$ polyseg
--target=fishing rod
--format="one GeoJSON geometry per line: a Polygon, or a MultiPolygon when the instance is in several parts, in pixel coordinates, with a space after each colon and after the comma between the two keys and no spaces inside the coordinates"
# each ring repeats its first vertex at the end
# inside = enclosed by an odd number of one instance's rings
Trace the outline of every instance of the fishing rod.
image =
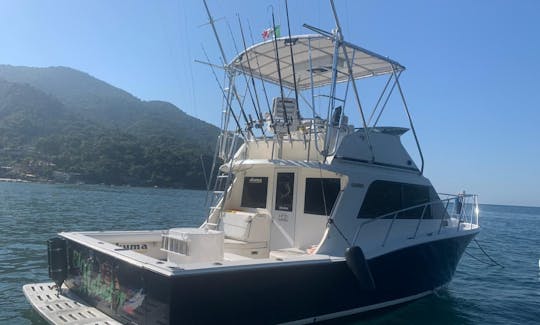
{"type": "Polygon", "coordinates": [[[229,83],[233,93],[239,105],[242,116],[247,126],[247,130],[253,137],[255,140],[255,136],[252,130],[252,126],[245,112],[244,107],[244,103],[240,96],[232,79],[233,78],[231,78],[229,83]]]}
{"type": "Polygon", "coordinates": [[[298,96],[295,67],[293,48],[292,49],[293,44],[291,36],[290,23],[289,19],[288,2],[289,1],[285,0],[286,13],[288,32],[288,40],[290,52],[292,68],[294,85],[295,99],[297,109],[299,107],[298,96]]]}
{"type": "MultiPolygon", "coordinates": [[[[256,103],[251,89],[249,86],[249,82],[245,71],[242,65],[242,74],[244,77],[245,82],[247,87],[247,91],[251,100],[253,106],[258,120],[262,122],[262,115],[259,114],[258,107],[258,103],[256,103]]],[[[247,121],[246,115],[244,111],[244,106],[242,102],[241,107],[243,116],[246,118],[246,123],[248,124],[251,134],[255,137],[251,129],[253,124],[253,120],[250,115],[249,121],[247,121]]],[[[232,38],[234,47],[237,53],[241,53],[240,52],[236,44],[236,40],[232,31],[231,25],[227,21],[227,25],[232,38]]],[[[263,128],[261,126],[261,132],[266,140],[266,135],[263,128]]],[[[254,125],[257,127],[260,123],[254,125]]],[[[258,97],[256,93],[257,99],[258,102],[258,97]]],[[[240,20],[239,16],[237,15],[239,20],[240,20]]],[[[256,89],[253,90],[256,92],[256,89]]],[[[245,41],[244,46],[245,48],[245,41]]]]}
{"type": "MultiPolygon", "coordinates": [[[[262,78],[262,74],[259,61],[257,56],[256,54],[255,58],[261,82],[267,106],[269,116],[270,116],[271,123],[271,127],[275,126],[274,125],[274,121],[272,112],[266,88],[264,79],[262,78]]],[[[254,39],[251,27],[248,20],[248,27],[252,44],[255,44],[254,39]]]]}
{"type": "MultiPolygon", "coordinates": [[[[246,56],[246,60],[248,65],[249,73],[252,86],[255,94],[257,106],[256,107],[256,112],[258,112],[259,123],[262,123],[262,111],[260,107],[260,103],[255,83],[253,75],[253,71],[249,57],[247,49],[247,46],[242,24],[239,16],[237,14],[242,40],[242,41],[244,48],[244,52],[246,56]]],[[[264,134],[264,129],[263,131],[263,136],[264,134]]]]}
{"type": "MultiPolygon", "coordinates": [[[[248,118],[245,112],[244,105],[244,100],[241,100],[235,85],[236,84],[232,82],[233,78],[231,77],[229,83],[234,95],[238,102],[242,116],[246,124],[246,128],[251,135],[252,135],[254,139],[256,138],[252,130],[252,123],[248,118]]],[[[239,52],[236,43],[230,24],[226,21],[227,26],[232,38],[234,48],[237,53],[239,52]]],[[[232,76],[232,73],[230,69],[226,69],[231,75],[232,76]]],[[[253,99],[251,95],[251,91],[249,91],[251,97],[253,102],[253,99]]],[[[246,82],[247,84],[247,80],[246,78],[246,82]]],[[[245,96],[244,94],[244,98],[245,100],[245,96]]]]}
{"type": "MultiPolygon", "coordinates": [[[[293,47],[293,41],[292,41],[290,25],[288,6],[288,2],[289,1],[285,0],[286,13],[288,32],[288,40],[291,59],[292,70],[293,74],[293,79],[295,98],[295,102],[297,110],[299,110],[298,91],[297,86],[296,75],[295,66],[294,55],[292,45],[293,47]]],[[[304,143],[304,147],[306,144],[306,137],[304,132],[302,132],[304,143]]],[[[300,115],[296,116],[298,118],[299,116],[300,115]]],[[[300,124],[300,121],[297,122],[300,124]]],[[[291,119],[293,118],[292,116],[291,119]]]]}
{"type": "Polygon", "coordinates": [[[279,53],[278,49],[277,38],[275,34],[276,29],[275,25],[275,21],[273,9],[272,10],[272,22],[274,33],[274,40],[273,40],[276,57],[276,60],[278,76],[280,89],[282,109],[284,114],[285,124],[287,128],[287,132],[289,136],[289,140],[292,144],[292,135],[291,137],[289,122],[285,105],[284,98],[284,93],[282,80],[280,64],[279,57],[279,53]]]}

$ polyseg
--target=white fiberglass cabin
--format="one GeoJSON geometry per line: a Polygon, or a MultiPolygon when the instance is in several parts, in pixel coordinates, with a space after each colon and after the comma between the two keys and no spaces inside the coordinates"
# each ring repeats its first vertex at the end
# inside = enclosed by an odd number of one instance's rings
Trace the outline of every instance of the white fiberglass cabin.
{"type": "MultiPolygon", "coordinates": [[[[228,84],[219,87],[224,101],[221,134],[217,142],[216,159],[222,165],[211,172],[215,182],[209,193],[210,211],[201,228],[180,228],[148,231],[74,232],[61,233],[49,242],[49,267],[51,276],[59,286],[63,284],[81,303],[95,307],[116,321],[135,324],[256,323],[312,322],[349,315],[402,303],[428,294],[450,281],[464,249],[479,231],[476,195],[438,195],[429,180],[423,176],[423,157],[399,81],[404,67],[395,61],[344,41],[336,16],[336,30],[329,32],[305,25],[318,34],[273,38],[244,49],[223,67],[228,84]],[[409,128],[379,126],[379,121],[393,93],[398,94],[409,128]],[[365,112],[360,98],[361,82],[371,78],[387,80],[373,109],[365,112]],[[419,168],[400,140],[410,129],[419,153],[419,168]],[[348,118],[348,112],[358,117],[356,124],[348,118]]],[[[53,323],[65,315],[54,306],[46,310],[47,299],[39,301],[40,289],[26,287],[27,298],[53,323]]],[[[220,46],[222,58],[227,58],[220,46]]]]}

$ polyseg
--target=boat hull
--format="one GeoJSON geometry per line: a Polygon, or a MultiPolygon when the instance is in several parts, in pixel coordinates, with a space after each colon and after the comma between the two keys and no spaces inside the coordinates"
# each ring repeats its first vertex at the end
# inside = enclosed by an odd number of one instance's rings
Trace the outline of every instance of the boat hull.
{"type": "Polygon", "coordinates": [[[152,324],[230,323],[241,324],[265,323],[270,324],[294,321],[310,322],[344,316],[384,307],[421,297],[450,282],[463,252],[476,233],[462,234],[455,237],[437,240],[401,249],[367,260],[375,285],[375,290],[368,289],[353,274],[344,260],[312,263],[282,263],[260,266],[240,267],[221,271],[199,272],[177,272],[172,276],[166,276],[115,258],[74,242],[68,242],[70,270],[66,285],[74,292],[90,304],[123,323],[152,324]]]}

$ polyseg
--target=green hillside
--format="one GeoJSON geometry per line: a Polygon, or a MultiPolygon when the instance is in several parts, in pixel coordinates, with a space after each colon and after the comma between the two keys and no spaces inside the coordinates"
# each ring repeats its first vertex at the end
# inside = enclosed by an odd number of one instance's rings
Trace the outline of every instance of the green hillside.
{"type": "Polygon", "coordinates": [[[205,184],[201,166],[201,156],[206,164],[210,164],[218,128],[188,115],[170,103],[158,101],[142,101],[128,93],[80,71],[63,67],[35,68],[0,65],[0,162],[2,166],[0,176],[41,180],[72,181],[121,185],[164,186],[202,188],[205,184]]]}

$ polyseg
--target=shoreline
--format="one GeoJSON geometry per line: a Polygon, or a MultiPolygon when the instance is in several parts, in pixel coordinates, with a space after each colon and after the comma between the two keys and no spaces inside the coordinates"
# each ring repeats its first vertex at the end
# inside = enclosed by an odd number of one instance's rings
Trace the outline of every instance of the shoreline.
{"type": "Polygon", "coordinates": [[[150,185],[146,186],[142,185],[124,184],[117,184],[95,183],[73,182],[62,182],[51,180],[28,180],[16,178],[0,178],[0,182],[9,183],[17,183],[34,184],[65,185],[69,185],[86,186],[84,185],[93,186],[118,187],[146,188],[148,189],[152,188],[157,189],[171,189],[203,191],[207,190],[203,188],[165,186],[150,185]]]}
{"type": "Polygon", "coordinates": [[[15,178],[0,178],[0,182],[4,182],[21,183],[30,183],[32,182],[27,180],[15,178]]]}

